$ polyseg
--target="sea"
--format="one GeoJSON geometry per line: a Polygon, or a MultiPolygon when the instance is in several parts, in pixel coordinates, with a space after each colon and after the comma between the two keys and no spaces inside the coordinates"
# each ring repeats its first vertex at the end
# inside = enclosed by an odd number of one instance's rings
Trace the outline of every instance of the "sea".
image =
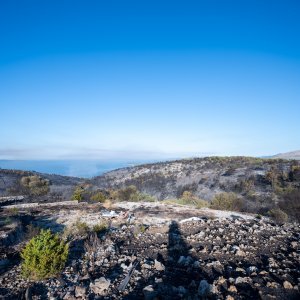
{"type": "Polygon", "coordinates": [[[128,167],[146,163],[156,162],[155,161],[135,160],[128,161],[124,160],[112,160],[108,161],[90,160],[0,160],[0,169],[10,169],[19,170],[34,171],[44,173],[78,177],[86,178],[90,178],[101,175],[106,172],[120,168],[128,167]]]}

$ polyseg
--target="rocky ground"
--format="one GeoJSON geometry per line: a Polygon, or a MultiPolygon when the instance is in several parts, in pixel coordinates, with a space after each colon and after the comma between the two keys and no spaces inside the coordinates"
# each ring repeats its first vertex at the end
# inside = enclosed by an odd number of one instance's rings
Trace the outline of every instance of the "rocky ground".
{"type": "MultiPolygon", "coordinates": [[[[22,245],[22,225],[33,221],[45,226],[54,226],[58,231],[70,225],[72,220],[79,219],[96,223],[103,218],[102,213],[104,208],[99,206],[84,206],[72,207],[69,211],[64,208],[38,208],[23,213],[23,219],[2,227],[0,259],[0,299],[157,299],[300,299],[300,228],[299,224],[290,224],[278,225],[266,219],[260,220],[250,216],[216,212],[209,210],[198,210],[187,207],[171,206],[160,204],[138,204],[122,203],[113,208],[117,215],[122,211],[135,216],[128,220],[116,217],[112,221],[108,230],[96,237],[92,234],[89,240],[82,236],[71,242],[69,261],[60,278],[36,282],[31,282],[20,276],[20,264],[18,252],[22,245]],[[34,215],[34,219],[30,219],[30,215],[34,215]]],[[[1,211],[2,217],[8,212],[1,211]]]]}

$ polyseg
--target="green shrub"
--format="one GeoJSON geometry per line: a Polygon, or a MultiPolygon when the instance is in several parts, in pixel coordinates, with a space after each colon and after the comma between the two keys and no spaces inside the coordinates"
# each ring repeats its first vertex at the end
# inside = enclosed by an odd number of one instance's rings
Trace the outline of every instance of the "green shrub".
{"type": "Polygon", "coordinates": [[[105,195],[101,192],[97,192],[96,194],[92,195],[90,199],[94,201],[103,203],[106,199],[105,195]]]}
{"type": "Polygon", "coordinates": [[[231,193],[224,192],[216,195],[215,196],[212,201],[210,207],[214,209],[224,210],[237,211],[241,211],[244,205],[244,203],[243,199],[239,198],[235,193],[229,192],[231,193]]]}
{"type": "Polygon", "coordinates": [[[138,192],[135,192],[137,193],[131,195],[130,200],[130,201],[137,202],[141,201],[148,202],[155,202],[157,199],[154,197],[150,195],[138,192]]]}
{"type": "Polygon", "coordinates": [[[196,196],[190,191],[184,191],[181,197],[177,201],[178,204],[189,205],[196,206],[194,207],[201,209],[199,208],[208,207],[208,202],[204,200],[203,200],[196,196]]]}
{"type": "Polygon", "coordinates": [[[198,199],[196,202],[196,208],[201,209],[201,208],[208,207],[209,205],[208,201],[202,199],[198,199]]]}
{"type": "Polygon", "coordinates": [[[195,196],[189,191],[184,191],[182,197],[177,199],[167,199],[163,201],[164,203],[169,204],[175,204],[192,206],[196,208],[200,209],[204,207],[208,207],[209,205],[210,204],[206,201],[195,196]]]}
{"type": "Polygon", "coordinates": [[[77,187],[74,191],[72,196],[72,200],[82,201],[83,199],[83,195],[84,189],[81,187],[77,187]]]}
{"type": "Polygon", "coordinates": [[[145,233],[146,229],[146,227],[143,223],[140,227],[140,229],[141,233],[145,233]]]}
{"type": "Polygon", "coordinates": [[[40,234],[30,240],[21,253],[21,256],[23,260],[22,265],[22,274],[25,278],[29,278],[35,280],[39,280],[52,277],[58,275],[63,269],[67,260],[68,254],[68,244],[64,243],[58,236],[57,234],[52,234],[50,230],[41,230],[40,234]]]}
{"type": "Polygon", "coordinates": [[[128,187],[118,190],[118,197],[120,201],[128,201],[132,200],[137,193],[138,192],[136,187],[132,185],[128,186],[128,187]]]}
{"type": "Polygon", "coordinates": [[[278,223],[283,223],[287,222],[288,218],[288,216],[285,212],[278,208],[273,208],[275,209],[270,210],[268,213],[271,218],[278,223]]]}
{"type": "Polygon", "coordinates": [[[121,201],[130,201],[137,202],[142,201],[151,202],[155,202],[156,200],[156,198],[150,195],[139,192],[135,186],[131,185],[129,186],[121,189],[115,190],[110,190],[109,193],[110,197],[112,200],[121,201]]]}

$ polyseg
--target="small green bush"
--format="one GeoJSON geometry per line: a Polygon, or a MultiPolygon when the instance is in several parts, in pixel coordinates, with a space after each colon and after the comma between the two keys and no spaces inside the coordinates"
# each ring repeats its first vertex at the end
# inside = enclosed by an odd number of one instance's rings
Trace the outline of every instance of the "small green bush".
{"type": "Polygon", "coordinates": [[[106,199],[105,195],[101,192],[97,192],[96,194],[92,195],[90,199],[94,201],[103,203],[106,199]]]}
{"type": "Polygon", "coordinates": [[[116,190],[110,190],[109,193],[111,199],[117,201],[128,201],[137,202],[141,201],[150,202],[154,202],[158,199],[150,195],[139,192],[135,186],[131,185],[130,186],[116,190]]]}
{"type": "Polygon", "coordinates": [[[64,243],[58,236],[57,234],[52,234],[50,230],[41,230],[40,234],[30,240],[21,253],[21,256],[23,260],[22,265],[22,274],[25,278],[29,278],[35,280],[39,280],[47,278],[53,277],[59,274],[63,269],[67,260],[69,250],[68,249],[68,244],[64,243]]]}
{"type": "Polygon", "coordinates": [[[72,196],[72,200],[82,201],[83,199],[83,195],[84,189],[81,187],[77,187],[74,191],[72,196]]]}
{"type": "Polygon", "coordinates": [[[210,206],[209,205],[208,201],[202,199],[198,199],[196,202],[195,207],[199,209],[206,207],[210,206]]]}
{"type": "Polygon", "coordinates": [[[288,216],[285,212],[278,208],[273,208],[275,209],[271,209],[268,213],[271,218],[276,222],[279,223],[283,223],[287,222],[288,218],[288,216]]]}
{"type": "Polygon", "coordinates": [[[244,205],[243,199],[239,198],[235,193],[229,192],[231,193],[224,192],[223,193],[217,194],[213,199],[210,206],[213,209],[223,210],[236,211],[241,211],[244,205]]]}
{"type": "Polygon", "coordinates": [[[118,190],[118,197],[120,201],[129,201],[133,199],[134,197],[138,192],[137,188],[135,186],[131,185],[122,189],[118,190]]]}
{"type": "Polygon", "coordinates": [[[179,199],[173,200],[174,202],[175,203],[183,205],[188,205],[193,206],[199,209],[203,208],[204,207],[208,207],[208,202],[196,196],[190,191],[184,191],[179,199]]]}

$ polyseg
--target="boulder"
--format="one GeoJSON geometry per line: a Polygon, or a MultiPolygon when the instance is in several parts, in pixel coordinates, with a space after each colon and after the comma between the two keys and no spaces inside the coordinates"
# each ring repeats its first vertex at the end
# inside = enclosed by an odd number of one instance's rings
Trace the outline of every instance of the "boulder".
{"type": "Polygon", "coordinates": [[[78,297],[84,297],[86,296],[87,288],[88,287],[82,286],[76,286],[75,291],[75,296],[78,297]]]}
{"type": "Polygon", "coordinates": [[[165,266],[160,262],[156,260],[155,260],[154,264],[154,268],[158,271],[164,271],[165,270],[165,266]]]}
{"type": "Polygon", "coordinates": [[[95,280],[94,283],[90,283],[90,288],[94,294],[98,295],[102,295],[106,293],[104,292],[107,291],[110,285],[110,281],[103,277],[99,277],[101,278],[95,280]]]}

